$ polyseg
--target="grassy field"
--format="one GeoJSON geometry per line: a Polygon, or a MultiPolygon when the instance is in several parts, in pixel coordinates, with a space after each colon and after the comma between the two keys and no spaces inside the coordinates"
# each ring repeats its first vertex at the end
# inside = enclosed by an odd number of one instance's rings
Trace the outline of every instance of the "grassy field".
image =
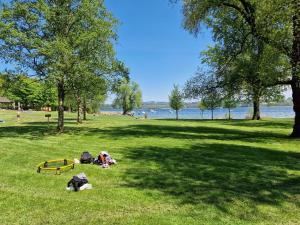
{"type": "Polygon", "coordinates": [[[0,125],[0,224],[144,224],[149,225],[168,224],[261,224],[284,225],[300,224],[300,141],[287,139],[287,135],[291,132],[292,120],[272,120],[254,121],[238,120],[234,121],[146,120],[117,116],[90,116],[87,122],[77,125],[72,114],[66,114],[66,132],[61,135],[55,133],[55,121],[56,113],[52,113],[53,121],[48,128],[44,113],[29,112],[21,114],[21,122],[16,122],[16,113],[1,111],[0,119],[5,119],[6,123],[0,125]],[[82,151],[89,151],[95,155],[106,149],[119,163],[107,170],[94,165],[77,165],[74,170],[58,175],[36,173],[36,165],[45,160],[61,158],[79,158],[82,151]],[[65,191],[65,187],[69,179],[80,172],[85,172],[94,189],[78,193],[65,191]]]}

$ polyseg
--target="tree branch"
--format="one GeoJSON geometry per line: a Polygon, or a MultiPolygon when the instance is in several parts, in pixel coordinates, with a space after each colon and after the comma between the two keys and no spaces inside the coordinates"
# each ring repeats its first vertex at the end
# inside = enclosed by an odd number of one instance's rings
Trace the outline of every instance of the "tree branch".
{"type": "Polygon", "coordinates": [[[249,2],[245,0],[239,0],[239,1],[242,5],[244,9],[234,4],[229,3],[225,2],[222,2],[221,5],[229,7],[234,9],[241,14],[242,18],[243,17],[250,27],[252,32],[253,36],[267,44],[272,46],[284,54],[285,54],[290,57],[290,51],[288,47],[283,45],[282,43],[278,43],[273,41],[269,38],[268,37],[263,35],[257,31],[256,22],[254,12],[255,14],[255,9],[253,5],[249,2]]]}
{"type": "Polygon", "coordinates": [[[290,80],[278,80],[272,83],[273,84],[266,85],[266,87],[270,87],[280,85],[291,85],[292,84],[292,80],[288,79],[290,80]]]}

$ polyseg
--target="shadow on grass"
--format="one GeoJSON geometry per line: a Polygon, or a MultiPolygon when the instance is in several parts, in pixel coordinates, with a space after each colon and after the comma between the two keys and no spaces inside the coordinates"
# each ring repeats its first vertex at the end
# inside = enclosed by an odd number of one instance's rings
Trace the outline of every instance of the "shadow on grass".
{"type": "MultiPolygon", "coordinates": [[[[293,125],[293,119],[286,119],[278,120],[280,119],[272,120],[266,120],[262,119],[258,121],[256,120],[236,119],[230,119],[232,120],[224,119],[217,119],[213,120],[209,119],[180,119],[179,122],[181,121],[188,122],[195,122],[201,124],[201,123],[214,122],[220,122],[225,125],[237,126],[254,127],[278,128],[288,129],[292,129],[293,125]]],[[[174,119],[156,119],[154,120],[165,121],[177,121],[174,119]]]]}
{"type": "Polygon", "coordinates": [[[267,142],[276,140],[286,140],[289,138],[286,134],[274,132],[266,131],[258,131],[256,130],[250,131],[239,129],[234,129],[231,127],[223,127],[203,126],[202,127],[200,123],[198,126],[184,126],[164,125],[141,124],[131,125],[125,127],[111,128],[105,132],[115,138],[143,137],[173,138],[178,139],[196,139],[200,140],[203,139],[226,140],[238,140],[252,142],[267,142]]]}
{"type": "MultiPolygon", "coordinates": [[[[55,122],[50,122],[48,127],[48,122],[28,122],[26,123],[21,123],[17,125],[13,126],[10,126],[0,127],[0,137],[10,137],[8,138],[20,137],[30,139],[41,139],[48,136],[55,136],[60,134],[57,131],[57,123],[55,122]]],[[[84,130],[88,130],[91,131],[91,129],[89,128],[82,128],[78,126],[76,126],[77,122],[71,119],[66,121],[65,122],[65,134],[78,134],[84,130]]]]}
{"type": "Polygon", "coordinates": [[[286,202],[292,202],[299,205],[300,198],[295,199],[295,194],[300,194],[300,176],[293,175],[286,172],[289,170],[300,170],[300,154],[276,151],[267,149],[244,146],[220,144],[204,144],[202,145],[193,145],[186,148],[167,148],[151,147],[140,149],[131,149],[127,150],[129,159],[134,160],[136,168],[131,168],[126,171],[126,186],[141,189],[158,190],[177,199],[180,204],[196,204],[203,203],[213,205],[226,212],[237,204],[247,204],[246,210],[254,210],[258,203],[276,205],[286,202]]]}
{"type": "MultiPolygon", "coordinates": [[[[231,127],[225,127],[201,126],[201,122],[196,126],[191,126],[187,125],[183,126],[167,125],[138,124],[116,127],[109,127],[104,129],[87,127],[83,124],[77,127],[75,121],[66,121],[65,134],[73,135],[100,136],[115,139],[137,138],[140,137],[144,138],[149,137],[185,139],[192,139],[199,140],[203,139],[226,140],[238,140],[250,142],[268,142],[276,140],[278,141],[288,139],[286,134],[274,132],[253,130],[253,131],[238,129],[234,129],[231,127]]],[[[56,123],[50,123],[50,127],[48,127],[47,122],[32,122],[30,123],[25,123],[20,126],[14,126],[0,127],[0,137],[16,137],[23,136],[24,138],[35,139],[42,138],[46,136],[57,135],[56,127],[56,123]]]]}

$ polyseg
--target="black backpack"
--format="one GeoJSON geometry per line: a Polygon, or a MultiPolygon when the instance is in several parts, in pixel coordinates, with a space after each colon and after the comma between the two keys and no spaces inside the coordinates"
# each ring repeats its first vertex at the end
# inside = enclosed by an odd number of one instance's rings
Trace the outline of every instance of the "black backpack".
{"type": "Polygon", "coordinates": [[[84,152],[81,154],[80,163],[87,164],[89,164],[93,162],[94,160],[92,156],[89,152],[84,152]]]}
{"type": "Polygon", "coordinates": [[[84,178],[80,178],[77,176],[73,176],[73,178],[69,181],[67,185],[68,187],[73,186],[74,190],[77,191],[78,191],[80,187],[89,182],[88,181],[88,180],[84,178]]]}

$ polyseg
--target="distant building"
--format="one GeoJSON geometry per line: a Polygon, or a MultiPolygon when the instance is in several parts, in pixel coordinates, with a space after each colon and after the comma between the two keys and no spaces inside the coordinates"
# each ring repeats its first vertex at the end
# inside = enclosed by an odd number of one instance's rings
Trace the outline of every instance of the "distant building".
{"type": "Polygon", "coordinates": [[[13,106],[14,102],[11,100],[5,97],[1,97],[0,95],[0,108],[13,108],[13,106]]]}

